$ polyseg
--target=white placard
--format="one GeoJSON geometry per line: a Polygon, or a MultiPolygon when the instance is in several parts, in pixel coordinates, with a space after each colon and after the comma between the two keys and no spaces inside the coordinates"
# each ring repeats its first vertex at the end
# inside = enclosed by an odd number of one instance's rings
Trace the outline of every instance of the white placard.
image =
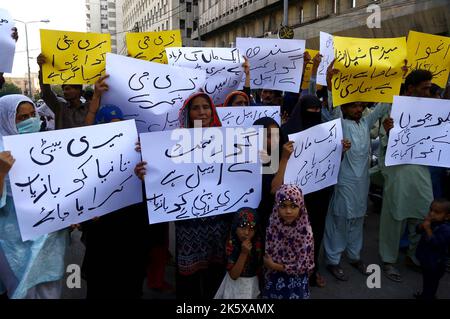
{"type": "Polygon", "coordinates": [[[142,184],[134,173],[134,167],[140,160],[140,154],[134,150],[137,137],[135,122],[131,120],[94,126],[3,137],[5,150],[10,150],[16,160],[9,174],[21,234],[23,241],[70,226],[142,201],[142,184]]]}
{"type": "Polygon", "coordinates": [[[320,31],[320,53],[322,56],[321,62],[319,65],[317,72],[317,84],[324,85],[322,86],[327,86],[326,77],[327,68],[334,59],[334,52],[333,35],[320,31]]]}
{"type": "Polygon", "coordinates": [[[289,140],[294,141],[294,150],[288,162],[284,179],[285,183],[295,184],[299,186],[304,194],[307,194],[337,183],[337,180],[340,166],[342,150],[342,140],[343,138],[341,120],[337,119],[310,128],[298,133],[289,135],[289,140]]]}
{"type": "Polygon", "coordinates": [[[11,16],[7,10],[0,8],[0,72],[11,73],[12,70],[15,51],[15,47],[16,43],[12,36],[12,29],[15,25],[13,20],[11,16]]]}
{"type": "Polygon", "coordinates": [[[394,121],[394,126],[389,133],[389,139],[386,153],[385,162],[386,166],[390,166],[404,164],[415,164],[445,167],[450,167],[450,101],[443,99],[424,98],[401,96],[394,96],[394,102],[392,106],[391,116],[394,121]]]}
{"type": "Polygon", "coordinates": [[[245,107],[220,107],[216,108],[219,117],[223,127],[238,126],[247,127],[252,126],[255,121],[263,117],[268,117],[272,118],[281,126],[280,106],[249,106],[245,107]]]}
{"type": "Polygon", "coordinates": [[[106,57],[106,73],[110,75],[106,81],[110,89],[102,95],[102,104],[114,104],[122,110],[126,119],[135,119],[138,132],[147,132],[156,130],[166,119],[166,113],[176,114],[189,96],[203,87],[205,80],[205,71],[178,67],[136,59],[108,53],[106,57]]]}
{"type": "Polygon", "coordinates": [[[168,64],[183,67],[191,68],[197,70],[205,70],[206,74],[206,81],[203,90],[212,98],[215,105],[223,104],[227,95],[233,91],[238,89],[241,81],[244,75],[242,64],[244,63],[244,59],[236,48],[221,48],[177,47],[172,48],[166,48],[166,52],[168,60],[168,64]]]}
{"type": "Polygon", "coordinates": [[[251,86],[252,89],[262,88],[279,90],[298,93],[300,89],[303,66],[303,55],[305,51],[305,40],[275,39],[245,38],[237,37],[236,40],[236,46],[243,55],[247,56],[250,64],[251,86]]]}
{"type": "Polygon", "coordinates": [[[262,137],[258,127],[244,128],[230,128],[216,127],[212,128],[178,129],[171,131],[144,133],[140,134],[141,145],[143,160],[147,162],[147,170],[145,178],[145,187],[150,224],[202,217],[206,217],[233,212],[244,206],[255,208],[259,205],[261,198],[261,190],[262,176],[260,172],[261,166],[257,147],[262,137]]]}

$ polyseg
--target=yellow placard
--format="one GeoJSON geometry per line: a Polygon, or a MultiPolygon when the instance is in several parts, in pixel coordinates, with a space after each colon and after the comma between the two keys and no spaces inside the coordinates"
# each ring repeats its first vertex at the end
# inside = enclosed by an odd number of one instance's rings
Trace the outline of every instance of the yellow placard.
{"type": "Polygon", "coordinates": [[[51,30],[46,30],[40,29],[40,35],[42,52],[46,58],[46,63],[42,66],[44,84],[93,84],[105,72],[106,60],[106,53],[111,51],[111,39],[110,34],[88,33],[51,30]]]}
{"type": "Polygon", "coordinates": [[[340,37],[334,36],[335,59],[334,68],[339,70],[340,72],[332,77],[332,83],[333,105],[336,106],[352,102],[380,102],[393,103],[393,96],[399,94],[402,81],[403,73],[401,69],[407,56],[405,37],[397,38],[376,38],[372,39],[340,37]]]}
{"type": "Polygon", "coordinates": [[[126,43],[129,56],[140,59],[155,62],[167,64],[167,58],[165,48],[170,47],[182,47],[182,42],[180,30],[168,30],[170,31],[134,33],[126,33],[126,43]]]}
{"type": "Polygon", "coordinates": [[[408,55],[408,65],[409,69],[408,72],[418,69],[422,69],[429,70],[433,75],[432,82],[443,88],[446,88],[450,67],[450,37],[446,37],[412,31],[410,31],[408,35],[407,45],[408,55]]]}
{"type": "Polygon", "coordinates": [[[313,62],[312,63],[313,58],[320,52],[317,50],[307,49],[304,51],[308,52],[311,58],[310,62],[307,65],[304,71],[303,81],[301,87],[302,90],[305,90],[309,88],[310,79],[312,74],[312,70],[313,62]]]}

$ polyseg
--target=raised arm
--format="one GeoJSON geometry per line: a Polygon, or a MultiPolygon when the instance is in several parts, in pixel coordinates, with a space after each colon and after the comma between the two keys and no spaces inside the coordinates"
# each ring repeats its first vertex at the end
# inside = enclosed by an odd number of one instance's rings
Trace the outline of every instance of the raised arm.
{"type": "Polygon", "coordinates": [[[37,62],[39,66],[39,83],[42,94],[42,97],[44,101],[50,108],[55,114],[55,118],[57,119],[59,118],[59,114],[61,111],[61,106],[55,94],[51,89],[50,85],[48,84],[44,84],[43,81],[43,77],[42,66],[46,61],[46,57],[41,53],[40,53],[37,58],[37,62]]]}
{"type": "Polygon", "coordinates": [[[284,177],[287,166],[288,161],[290,157],[294,150],[294,142],[292,141],[287,141],[283,146],[282,155],[280,161],[278,170],[272,181],[271,186],[271,194],[275,194],[278,189],[284,182],[284,177]]]}
{"type": "Polygon", "coordinates": [[[108,85],[105,80],[110,76],[108,75],[102,75],[96,82],[94,88],[94,93],[91,101],[89,105],[89,108],[88,113],[86,116],[85,123],[86,125],[90,125],[94,124],[96,114],[100,106],[101,101],[101,97],[104,92],[108,90],[108,85]]]}
{"type": "Polygon", "coordinates": [[[3,207],[5,203],[6,196],[6,192],[4,188],[5,184],[5,179],[7,175],[15,161],[15,159],[14,159],[9,151],[2,151],[4,152],[0,152],[0,199],[1,197],[0,203],[0,207],[3,207]]]}

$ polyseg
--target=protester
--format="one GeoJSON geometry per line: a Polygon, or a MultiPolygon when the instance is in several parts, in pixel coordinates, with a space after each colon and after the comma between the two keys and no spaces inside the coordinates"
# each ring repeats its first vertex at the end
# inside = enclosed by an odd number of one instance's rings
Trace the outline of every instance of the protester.
{"type": "MultiPolygon", "coordinates": [[[[346,251],[350,260],[350,264],[363,274],[368,275],[366,266],[361,257],[361,251],[363,243],[363,229],[364,217],[367,211],[367,200],[370,182],[369,173],[370,131],[374,124],[388,112],[389,104],[379,103],[373,112],[363,117],[362,113],[366,105],[360,102],[354,102],[343,105],[334,109],[336,116],[342,118],[343,139],[348,139],[351,146],[348,151],[344,153],[338,176],[338,181],[334,188],[326,219],[324,242],[325,257],[328,269],[335,278],[342,281],[347,281],[348,277],[340,265],[342,252],[346,251]]],[[[326,73],[331,90],[331,76],[337,72],[332,61],[326,73]]],[[[330,98],[329,104],[331,105],[332,94],[330,90],[328,94],[330,98]]]]}
{"type": "Polygon", "coordinates": [[[450,241],[450,201],[443,199],[437,199],[432,202],[429,212],[423,223],[418,226],[418,233],[422,234],[417,248],[416,255],[420,263],[422,269],[423,283],[423,287],[421,292],[414,296],[419,299],[436,299],[436,294],[440,280],[445,273],[446,267],[446,259],[449,253],[450,241]]]}
{"type": "MultiPolygon", "coordinates": [[[[62,279],[65,271],[64,262],[65,253],[68,241],[68,231],[65,229],[37,237],[33,240],[22,241],[17,218],[15,206],[9,181],[5,176],[15,161],[9,156],[4,156],[2,162],[2,175],[6,185],[3,188],[0,213],[0,294],[6,290],[9,298],[16,299],[57,299],[61,297],[62,285],[62,279]]],[[[29,98],[23,95],[13,94],[0,98],[0,135],[5,136],[38,132],[40,128],[40,122],[35,105],[29,98]]]]}
{"type": "MultiPolygon", "coordinates": [[[[308,210],[311,224],[314,235],[314,244],[315,248],[314,255],[315,268],[310,282],[311,286],[325,287],[326,283],[324,277],[318,272],[319,266],[319,255],[325,227],[325,223],[329,202],[334,188],[330,186],[304,196],[306,208],[308,210]]],[[[295,107],[288,121],[281,127],[284,135],[294,134],[310,128],[314,126],[322,123],[321,116],[321,111],[322,107],[321,102],[316,96],[310,95],[304,95],[300,100],[295,107]]],[[[286,162],[283,167],[288,163],[286,162]]]]}
{"type": "Polygon", "coordinates": [[[226,248],[227,260],[227,272],[224,279],[215,296],[215,299],[256,299],[260,293],[258,276],[262,267],[262,261],[263,249],[260,235],[259,220],[257,212],[253,209],[246,207],[242,207],[234,215],[231,227],[231,231],[229,237],[226,248]]]}
{"type": "Polygon", "coordinates": [[[301,191],[296,185],[282,185],[276,193],[276,199],[271,216],[267,234],[264,260],[264,264],[266,268],[265,277],[265,284],[263,292],[263,298],[272,299],[308,299],[310,295],[309,286],[309,275],[314,268],[314,242],[312,230],[309,221],[308,213],[304,204],[303,196],[301,191]]]}
{"type": "MultiPolygon", "coordinates": [[[[407,226],[408,232],[409,245],[405,262],[409,266],[418,268],[419,263],[414,255],[420,237],[416,232],[416,228],[423,220],[430,203],[433,199],[432,184],[428,167],[414,164],[388,166],[384,166],[384,160],[387,148],[389,131],[393,126],[393,119],[387,116],[380,129],[381,143],[379,162],[381,166],[384,179],[382,211],[381,212],[379,236],[379,251],[383,264],[383,270],[387,277],[396,282],[402,282],[401,272],[393,265],[397,262],[398,256],[400,239],[407,226]]],[[[412,71],[405,79],[405,96],[429,97],[432,77],[432,72],[419,69],[412,71]]]]}
{"type": "Polygon", "coordinates": [[[82,96],[82,84],[63,84],[62,87],[64,95],[65,103],[58,100],[56,95],[51,89],[50,84],[43,84],[42,66],[46,61],[47,58],[41,53],[37,58],[37,62],[39,66],[39,81],[43,100],[55,114],[55,123],[56,129],[60,129],[80,127],[85,125],[85,121],[89,106],[89,102],[83,103],[79,100],[82,96]]]}

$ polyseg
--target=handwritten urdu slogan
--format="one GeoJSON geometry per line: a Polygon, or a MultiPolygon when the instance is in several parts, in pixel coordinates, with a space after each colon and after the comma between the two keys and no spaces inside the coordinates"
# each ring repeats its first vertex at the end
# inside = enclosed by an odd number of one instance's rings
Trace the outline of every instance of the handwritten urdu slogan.
{"type": "Polygon", "coordinates": [[[181,47],[182,45],[181,30],[168,30],[170,31],[150,32],[126,33],[126,43],[129,56],[131,57],[148,61],[167,64],[167,57],[165,49],[169,47],[181,47]]]}
{"type": "Polygon", "coordinates": [[[206,73],[206,81],[203,90],[212,98],[215,105],[223,104],[227,95],[238,88],[242,79],[244,74],[242,65],[244,61],[238,49],[234,48],[204,48],[186,47],[184,48],[170,48],[166,49],[169,63],[171,65],[190,68],[197,70],[204,70],[206,73]]]}
{"type": "Polygon", "coordinates": [[[0,8],[0,72],[6,72],[8,73],[12,71],[15,49],[16,42],[11,36],[12,30],[11,30],[14,26],[14,22],[8,11],[4,9],[0,8]]]}
{"type": "Polygon", "coordinates": [[[178,129],[170,131],[146,133],[140,134],[143,160],[148,163],[145,184],[147,204],[150,224],[202,217],[208,217],[221,214],[234,212],[243,206],[257,208],[261,199],[261,188],[262,178],[257,146],[262,145],[260,132],[256,127],[236,130],[231,134],[223,126],[213,128],[178,129]],[[157,140],[158,147],[154,147],[157,140]]]}
{"type": "Polygon", "coordinates": [[[385,161],[387,166],[403,164],[414,164],[446,167],[450,167],[450,101],[442,99],[423,98],[402,96],[395,96],[392,107],[391,116],[394,120],[394,126],[390,132],[385,161]]]}
{"type": "Polygon", "coordinates": [[[89,33],[49,30],[40,29],[40,33],[42,53],[44,54],[47,60],[43,67],[43,82],[49,84],[94,84],[98,78],[104,74],[106,53],[111,51],[111,40],[110,34],[89,33]]]}
{"type": "Polygon", "coordinates": [[[138,132],[146,132],[161,131],[178,127],[178,113],[186,98],[203,87],[205,80],[205,71],[178,67],[131,58],[113,54],[107,54],[106,61],[107,72],[110,76],[107,80],[110,89],[102,95],[102,104],[112,104],[120,106],[126,119],[135,119],[138,132]]]}
{"type": "Polygon", "coordinates": [[[303,54],[305,50],[305,40],[276,39],[242,38],[237,37],[236,40],[236,46],[241,54],[248,57],[250,65],[251,87],[253,89],[261,88],[272,89],[291,92],[298,93],[300,89],[303,66],[303,54]]]}
{"type": "Polygon", "coordinates": [[[326,75],[327,69],[330,64],[334,58],[334,52],[333,35],[324,32],[320,32],[320,53],[322,56],[322,58],[318,68],[317,75],[317,84],[327,86],[326,79],[326,75]]]}
{"type": "Polygon", "coordinates": [[[294,150],[288,162],[284,178],[285,183],[295,184],[302,190],[303,194],[307,194],[337,183],[337,180],[341,161],[342,147],[341,141],[343,137],[341,119],[337,119],[310,128],[301,132],[289,135],[289,140],[294,141],[294,150]]]}
{"type": "Polygon", "coordinates": [[[134,150],[134,144],[137,140],[137,133],[134,121],[123,121],[121,122],[69,129],[3,137],[5,149],[9,149],[16,160],[9,174],[22,240],[33,239],[41,235],[52,232],[142,201],[142,184],[134,173],[134,167],[140,160],[140,154],[134,150]]]}
{"type": "Polygon", "coordinates": [[[450,37],[446,37],[412,31],[410,31],[408,35],[407,48],[408,46],[408,60],[409,72],[413,70],[420,69],[428,70],[433,73],[433,78],[432,82],[444,88],[446,87],[450,68],[450,37]]]}
{"type": "Polygon", "coordinates": [[[406,58],[406,37],[394,38],[374,39],[352,38],[335,36],[334,40],[335,56],[336,60],[334,65],[340,72],[333,76],[332,83],[333,105],[336,106],[346,103],[359,101],[364,102],[381,102],[392,103],[394,95],[399,95],[403,73],[401,69],[406,58]]]}

